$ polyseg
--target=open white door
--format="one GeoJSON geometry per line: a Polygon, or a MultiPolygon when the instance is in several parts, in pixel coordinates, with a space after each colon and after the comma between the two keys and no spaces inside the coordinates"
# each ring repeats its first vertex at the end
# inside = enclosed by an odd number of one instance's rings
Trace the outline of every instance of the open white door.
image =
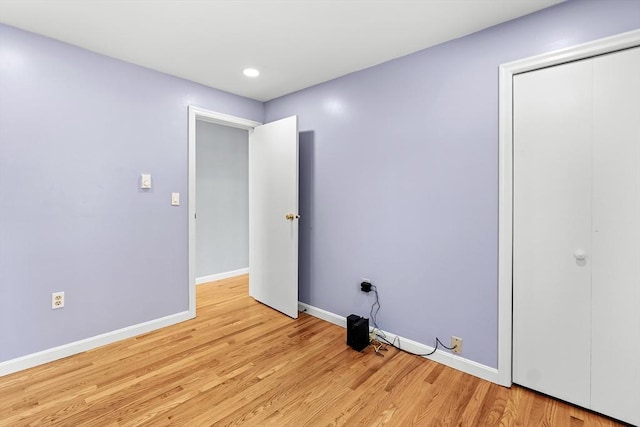
{"type": "Polygon", "coordinates": [[[257,300],[293,318],[298,318],[298,138],[297,117],[293,116],[278,121],[255,127],[249,137],[249,263],[250,267],[249,294],[257,300]]]}

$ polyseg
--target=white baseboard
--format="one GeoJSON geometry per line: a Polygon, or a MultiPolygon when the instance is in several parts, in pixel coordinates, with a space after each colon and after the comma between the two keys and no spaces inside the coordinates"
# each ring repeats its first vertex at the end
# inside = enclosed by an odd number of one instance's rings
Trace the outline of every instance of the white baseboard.
{"type": "Polygon", "coordinates": [[[336,314],[327,311],[301,302],[298,302],[299,311],[307,313],[310,315],[340,326],[346,329],[346,317],[340,316],[336,314]]]}
{"type": "Polygon", "coordinates": [[[249,273],[249,267],[241,269],[220,273],[214,274],[206,276],[196,278],[196,285],[198,285],[206,283],[224,279],[241,275],[249,273]]]}
{"type": "Polygon", "coordinates": [[[188,320],[194,317],[189,311],[185,311],[157,319],[131,326],[85,339],[27,355],[6,361],[0,363],[0,376],[6,375],[86,351],[118,341],[129,338],[155,330],[188,320]]]}
{"type": "MultiPolygon", "coordinates": [[[[470,360],[444,350],[439,349],[432,355],[424,357],[429,359],[466,373],[486,380],[494,383],[499,384],[499,377],[497,369],[470,360]]],[[[340,326],[346,328],[346,318],[319,308],[300,302],[298,302],[299,311],[307,313],[310,315],[340,326]]],[[[408,339],[386,331],[382,331],[390,342],[397,342],[398,338],[401,348],[412,353],[421,354],[429,353],[433,351],[433,347],[408,339]]]]}

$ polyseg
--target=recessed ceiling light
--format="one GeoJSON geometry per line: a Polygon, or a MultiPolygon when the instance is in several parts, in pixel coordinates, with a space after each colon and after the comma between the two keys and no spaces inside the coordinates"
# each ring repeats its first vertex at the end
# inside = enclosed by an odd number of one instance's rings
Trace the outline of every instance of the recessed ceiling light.
{"type": "Polygon", "coordinates": [[[260,72],[256,69],[252,68],[247,68],[243,70],[243,74],[248,77],[255,77],[259,76],[260,72]]]}

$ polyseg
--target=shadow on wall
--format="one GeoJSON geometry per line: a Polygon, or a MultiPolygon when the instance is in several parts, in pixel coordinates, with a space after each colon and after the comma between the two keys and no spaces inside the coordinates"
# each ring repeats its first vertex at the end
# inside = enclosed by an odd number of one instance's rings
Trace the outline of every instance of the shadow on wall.
{"type": "Polygon", "coordinates": [[[299,132],[299,211],[300,215],[299,234],[299,300],[306,303],[310,303],[310,295],[312,287],[311,281],[314,276],[312,261],[313,222],[314,203],[315,199],[314,194],[314,164],[315,138],[314,131],[299,132]]]}

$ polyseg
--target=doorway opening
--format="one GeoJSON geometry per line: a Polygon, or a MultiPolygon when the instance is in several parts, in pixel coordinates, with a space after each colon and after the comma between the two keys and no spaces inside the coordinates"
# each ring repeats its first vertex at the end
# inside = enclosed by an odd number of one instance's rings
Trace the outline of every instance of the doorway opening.
{"type": "Polygon", "coordinates": [[[196,285],[215,281],[248,273],[249,260],[248,179],[248,148],[249,136],[247,130],[196,120],[196,192],[198,196],[196,200],[196,285]]]}
{"type": "Polygon", "coordinates": [[[262,123],[254,121],[211,111],[192,106],[188,106],[188,239],[189,281],[189,309],[191,316],[195,317],[196,301],[197,251],[196,243],[197,239],[196,234],[196,225],[197,211],[196,206],[197,190],[196,168],[197,134],[198,122],[204,122],[243,130],[250,132],[262,123]]]}
{"type": "Polygon", "coordinates": [[[288,117],[266,124],[190,106],[188,126],[188,223],[189,311],[191,316],[195,318],[197,240],[196,231],[197,200],[196,187],[196,144],[197,122],[202,121],[248,131],[248,237],[249,265],[250,269],[249,294],[258,301],[293,318],[298,317],[298,220],[300,216],[298,211],[299,149],[297,116],[288,117]]]}

